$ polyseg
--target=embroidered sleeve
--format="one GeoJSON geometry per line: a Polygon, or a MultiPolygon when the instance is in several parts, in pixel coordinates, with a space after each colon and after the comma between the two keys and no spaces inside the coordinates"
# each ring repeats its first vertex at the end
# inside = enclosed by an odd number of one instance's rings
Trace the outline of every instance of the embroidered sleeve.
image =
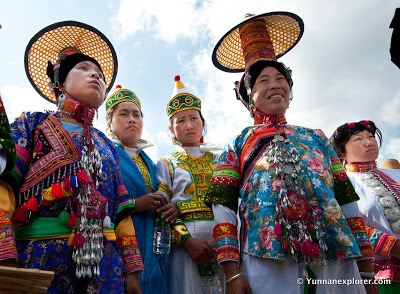
{"type": "Polygon", "coordinates": [[[240,178],[240,162],[239,157],[234,147],[234,141],[232,141],[226,145],[219,159],[217,166],[214,171],[204,202],[209,205],[214,204],[221,204],[237,212],[238,205],[240,178]]]}
{"type": "Polygon", "coordinates": [[[9,172],[14,169],[16,158],[16,153],[14,140],[13,140],[8,119],[5,111],[2,99],[0,98],[0,142],[2,149],[5,154],[7,159],[5,168],[1,174],[5,174],[9,172]]]}
{"type": "Polygon", "coordinates": [[[226,261],[234,261],[239,263],[240,260],[239,255],[239,250],[237,234],[237,228],[235,225],[228,223],[220,223],[214,227],[213,232],[217,257],[217,262],[220,263],[226,261]]]}
{"type": "Polygon", "coordinates": [[[173,246],[177,246],[177,247],[181,246],[182,247],[184,242],[187,238],[191,236],[183,221],[181,219],[177,219],[171,229],[171,234],[172,242],[171,242],[173,246]]]}
{"type": "Polygon", "coordinates": [[[354,189],[344,169],[344,168],[333,147],[329,142],[322,130],[315,130],[316,135],[319,137],[321,141],[325,144],[329,154],[330,158],[331,165],[334,184],[334,189],[335,197],[338,202],[341,206],[349,203],[354,201],[358,201],[359,198],[354,189]]]}
{"type": "Polygon", "coordinates": [[[368,236],[366,228],[364,221],[362,217],[354,217],[352,218],[346,218],[347,222],[356,241],[362,254],[362,259],[373,259],[375,258],[375,254],[368,236]]]}
{"type": "Polygon", "coordinates": [[[16,118],[14,122],[10,125],[11,129],[12,136],[15,143],[16,155],[15,168],[9,173],[3,176],[2,175],[2,179],[11,185],[14,190],[14,192],[18,192],[25,178],[25,176],[28,170],[29,164],[32,158],[33,147],[33,139],[35,131],[39,123],[45,119],[49,115],[46,113],[37,113],[23,112],[20,117],[16,118]]]}
{"type": "Polygon", "coordinates": [[[172,185],[172,181],[173,171],[171,165],[166,158],[161,158],[157,163],[157,169],[156,167],[157,173],[157,190],[170,200],[172,197],[172,191],[171,189],[172,185]]]}
{"type": "Polygon", "coordinates": [[[14,235],[12,228],[11,216],[14,211],[15,201],[13,192],[10,186],[4,182],[0,180],[0,260],[10,259],[11,258],[18,259],[15,240],[14,235]]]}
{"type": "Polygon", "coordinates": [[[127,217],[119,223],[115,230],[116,236],[117,237],[116,241],[120,249],[122,254],[124,273],[125,275],[136,271],[142,271],[144,268],[140,253],[136,236],[131,217],[127,217]]]}
{"type": "Polygon", "coordinates": [[[394,245],[398,238],[389,234],[383,232],[377,229],[367,226],[366,225],[367,232],[372,246],[375,253],[375,254],[379,254],[385,256],[390,256],[391,251],[394,245]]]}

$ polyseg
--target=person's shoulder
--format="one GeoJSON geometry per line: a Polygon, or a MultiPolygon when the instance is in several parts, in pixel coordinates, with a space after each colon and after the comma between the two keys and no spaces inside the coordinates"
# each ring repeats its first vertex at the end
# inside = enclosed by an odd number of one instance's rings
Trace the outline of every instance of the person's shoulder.
{"type": "Polygon", "coordinates": [[[315,129],[301,126],[293,125],[287,125],[287,127],[291,129],[296,132],[296,131],[300,132],[304,132],[307,133],[312,134],[320,138],[324,138],[325,139],[327,138],[324,132],[320,129],[315,129]]]}

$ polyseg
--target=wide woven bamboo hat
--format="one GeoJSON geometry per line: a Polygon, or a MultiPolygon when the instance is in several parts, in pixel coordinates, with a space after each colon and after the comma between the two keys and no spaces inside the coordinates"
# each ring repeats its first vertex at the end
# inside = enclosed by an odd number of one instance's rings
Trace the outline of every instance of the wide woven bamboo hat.
{"type": "Polygon", "coordinates": [[[295,14],[288,12],[271,12],[258,15],[247,14],[242,22],[237,25],[226,33],[215,46],[212,55],[213,64],[219,69],[228,72],[241,72],[245,70],[247,66],[259,59],[275,60],[290,51],[298,42],[302,36],[304,31],[304,24],[301,18],[295,14]]]}
{"type": "Polygon", "coordinates": [[[73,21],[63,21],[51,25],[41,30],[31,39],[26,48],[24,61],[26,74],[33,87],[41,96],[52,103],[56,102],[53,90],[49,85],[51,81],[46,72],[49,60],[52,64],[56,64],[60,52],[66,48],[74,48],[86,55],[95,59],[100,65],[106,79],[107,92],[111,89],[116,77],[118,67],[118,63],[116,53],[111,43],[104,34],[95,28],[84,23],[73,21]]]}

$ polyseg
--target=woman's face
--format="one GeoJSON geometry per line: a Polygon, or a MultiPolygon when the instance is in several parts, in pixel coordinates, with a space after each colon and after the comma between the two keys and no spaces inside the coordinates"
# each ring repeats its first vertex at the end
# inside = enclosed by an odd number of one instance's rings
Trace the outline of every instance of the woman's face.
{"type": "Polygon", "coordinates": [[[137,141],[141,138],[142,134],[143,124],[143,119],[140,110],[136,104],[132,102],[121,102],[115,106],[112,116],[110,128],[112,132],[116,135],[123,145],[128,147],[135,148],[137,141]]]}
{"type": "Polygon", "coordinates": [[[169,128],[171,132],[181,144],[185,147],[196,147],[200,146],[200,140],[202,136],[203,127],[203,123],[201,119],[200,114],[198,110],[185,110],[175,114],[172,118],[172,124],[169,128]]]}
{"type": "Polygon", "coordinates": [[[283,75],[275,68],[271,66],[264,68],[257,78],[253,87],[251,95],[255,107],[259,110],[266,114],[281,114],[285,113],[289,105],[290,92],[290,88],[288,83],[283,75]]]}
{"type": "Polygon", "coordinates": [[[101,71],[93,62],[89,61],[82,61],[75,65],[69,72],[64,82],[61,87],[67,97],[71,99],[77,100],[87,105],[92,108],[98,108],[103,102],[105,98],[106,88],[105,82],[101,71]]]}
{"type": "Polygon", "coordinates": [[[343,158],[349,163],[362,163],[374,161],[376,160],[379,154],[379,150],[377,141],[373,135],[369,131],[365,130],[351,136],[349,140],[345,143],[345,152],[343,158]]]}

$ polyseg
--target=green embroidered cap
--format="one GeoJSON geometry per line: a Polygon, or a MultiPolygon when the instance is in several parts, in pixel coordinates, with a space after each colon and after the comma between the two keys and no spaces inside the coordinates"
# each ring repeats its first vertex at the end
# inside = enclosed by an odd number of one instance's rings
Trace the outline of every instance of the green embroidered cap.
{"type": "Polygon", "coordinates": [[[197,97],[190,93],[188,91],[181,81],[178,74],[175,78],[175,85],[174,90],[172,96],[174,97],[167,103],[166,110],[169,120],[172,116],[181,111],[193,109],[201,111],[201,100],[197,97]]]}
{"type": "Polygon", "coordinates": [[[106,113],[107,113],[114,107],[118,104],[122,102],[132,102],[136,104],[141,111],[141,103],[139,99],[134,92],[128,89],[122,89],[120,85],[117,85],[116,88],[117,90],[107,98],[105,103],[106,113]]]}

